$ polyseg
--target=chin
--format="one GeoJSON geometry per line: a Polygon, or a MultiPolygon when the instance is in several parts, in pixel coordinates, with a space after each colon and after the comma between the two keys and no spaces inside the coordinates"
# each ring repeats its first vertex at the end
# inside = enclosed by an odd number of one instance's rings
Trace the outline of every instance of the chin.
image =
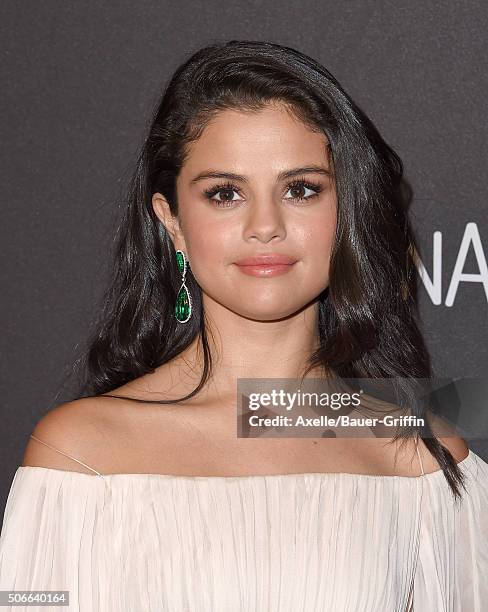
{"type": "Polygon", "coordinates": [[[276,309],[272,310],[263,310],[259,311],[255,309],[254,310],[245,312],[241,311],[235,311],[241,316],[252,320],[259,321],[269,321],[280,320],[289,317],[293,315],[295,311],[282,311],[278,312],[276,309]]]}

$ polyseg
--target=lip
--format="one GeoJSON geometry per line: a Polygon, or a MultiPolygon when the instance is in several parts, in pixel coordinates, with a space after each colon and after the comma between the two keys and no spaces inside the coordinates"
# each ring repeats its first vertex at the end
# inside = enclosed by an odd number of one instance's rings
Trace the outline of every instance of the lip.
{"type": "Polygon", "coordinates": [[[243,267],[251,266],[254,267],[265,267],[270,268],[270,267],[291,265],[297,261],[297,260],[285,255],[275,254],[264,254],[242,259],[235,262],[236,265],[243,267]]]}
{"type": "Polygon", "coordinates": [[[248,275],[260,277],[269,277],[283,274],[289,271],[297,261],[289,256],[277,254],[264,254],[238,260],[235,264],[241,272],[248,275]]]}
{"type": "Polygon", "coordinates": [[[263,265],[254,266],[250,265],[242,266],[237,266],[238,270],[247,275],[261,277],[270,277],[280,275],[285,273],[289,271],[293,268],[294,264],[278,264],[274,265],[267,264],[263,265]]]}

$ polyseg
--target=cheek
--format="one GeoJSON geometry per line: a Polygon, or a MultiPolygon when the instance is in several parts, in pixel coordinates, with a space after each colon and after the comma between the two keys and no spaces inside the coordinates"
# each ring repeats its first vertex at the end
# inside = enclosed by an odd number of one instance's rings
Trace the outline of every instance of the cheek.
{"type": "Polygon", "coordinates": [[[335,232],[335,225],[333,226],[317,227],[312,230],[310,236],[310,247],[309,251],[316,263],[318,267],[324,267],[325,263],[328,270],[328,268],[335,232]]]}
{"type": "Polygon", "coordinates": [[[228,226],[224,226],[201,219],[200,221],[196,220],[192,227],[187,227],[185,233],[185,237],[191,269],[197,281],[203,288],[215,281],[215,274],[220,275],[225,268],[224,264],[228,262],[229,254],[237,252],[232,242],[239,235],[235,231],[234,234],[228,226]]]}
{"type": "Polygon", "coordinates": [[[329,275],[330,259],[336,228],[336,217],[335,210],[330,210],[317,215],[307,223],[296,228],[295,234],[298,238],[303,259],[306,264],[307,283],[311,280],[316,289],[328,284],[329,275]]]}

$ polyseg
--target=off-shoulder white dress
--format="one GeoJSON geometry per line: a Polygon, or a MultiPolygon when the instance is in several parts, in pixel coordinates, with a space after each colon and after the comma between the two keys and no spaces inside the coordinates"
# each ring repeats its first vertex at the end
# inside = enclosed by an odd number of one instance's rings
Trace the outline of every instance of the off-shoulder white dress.
{"type": "Polygon", "coordinates": [[[6,607],[1,610],[52,610],[120,612],[319,612],[407,612],[480,612],[488,610],[488,464],[472,451],[459,465],[467,477],[462,504],[456,502],[441,470],[416,477],[362,475],[346,473],[309,473],[239,476],[191,476],[148,474],[101,474],[85,464],[94,474],[31,466],[18,466],[10,489],[0,539],[0,590],[69,590],[70,607],[6,607]]]}

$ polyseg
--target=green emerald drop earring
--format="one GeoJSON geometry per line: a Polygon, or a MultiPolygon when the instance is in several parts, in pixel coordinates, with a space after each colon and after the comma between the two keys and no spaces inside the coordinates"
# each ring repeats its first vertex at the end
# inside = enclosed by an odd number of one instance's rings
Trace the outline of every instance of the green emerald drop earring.
{"type": "Polygon", "coordinates": [[[176,253],[176,257],[178,268],[182,276],[182,283],[177,296],[175,308],[175,318],[181,323],[185,323],[190,319],[192,312],[192,302],[190,294],[185,283],[185,279],[188,265],[188,261],[183,251],[177,249],[176,253]]]}

